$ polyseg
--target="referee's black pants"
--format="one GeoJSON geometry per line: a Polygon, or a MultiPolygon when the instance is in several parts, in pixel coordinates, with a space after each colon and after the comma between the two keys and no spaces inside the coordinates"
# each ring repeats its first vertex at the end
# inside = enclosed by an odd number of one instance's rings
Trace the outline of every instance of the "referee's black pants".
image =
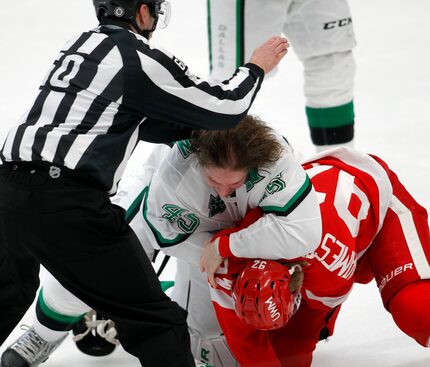
{"type": "Polygon", "coordinates": [[[194,366],[189,343],[189,336],[183,310],[163,293],[152,265],[134,233],[124,219],[124,210],[111,204],[107,194],[102,190],[86,184],[80,184],[80,179],[49,178],[45,168],[10,164],[0,167],[0,345],[5,340],[33,302],[39,283],[39,263],[43,265],[62,285],[95,310],[104,314],[116,322],[119,338],[124,349],[138,358],[144,367],[157,366],[194,366]]]}

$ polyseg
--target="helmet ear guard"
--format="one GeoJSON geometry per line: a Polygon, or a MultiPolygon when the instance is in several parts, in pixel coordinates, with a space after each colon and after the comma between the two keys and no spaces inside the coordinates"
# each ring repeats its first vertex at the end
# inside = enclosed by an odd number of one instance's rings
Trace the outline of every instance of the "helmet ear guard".
{"type": "Polygon", "coordinates": [[[301,302],[300,287],[295,286],[296,289],[290,290],[292,275],[302,273],[300,265],[295,265],[290,269],[276,261],[268,260],[255,260],[245,267],[239,275],[233,287],[233,297],[235,310],[236,314],[242,322],[255,328],[261,330],[272,330],[277,329],[285,325],[297,310],[301,302]]]}

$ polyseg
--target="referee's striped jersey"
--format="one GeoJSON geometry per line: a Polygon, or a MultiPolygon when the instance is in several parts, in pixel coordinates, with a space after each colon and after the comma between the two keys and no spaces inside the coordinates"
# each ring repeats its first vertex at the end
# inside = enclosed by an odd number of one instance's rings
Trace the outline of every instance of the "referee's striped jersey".
{"type": "Polygon", "coordinates": [[[263,70],[251,63],[239,68],[231,79],[220,84],[204,81],[189,73],[187,66],[174,56],[150,46],[145,38],[117,25],[102,25],[95,29],[82,34],[67,43],[50,69],[33,104],[16,126],[10,130],[0,153],[2,161],[45,161],[85,173],[99,181],[108,192],[114,193],[128,159],[139,140],[154,142],[168,142],[188,138],[192,128],[219,129],[234,127],[244,116],[250,107],[261,84],[264,75],[263,70]]]}

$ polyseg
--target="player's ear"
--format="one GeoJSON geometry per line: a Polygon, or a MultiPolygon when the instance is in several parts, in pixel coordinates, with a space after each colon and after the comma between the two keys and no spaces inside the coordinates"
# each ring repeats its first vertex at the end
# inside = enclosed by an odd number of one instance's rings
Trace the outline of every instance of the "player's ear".
{"type": "Polygon", "coordinates": [[[154,21],[149,8],[147,4],[141,4],[136,14],[136,23],[139,25],[140,29],[152,29],[152,25],[154,21]]]}

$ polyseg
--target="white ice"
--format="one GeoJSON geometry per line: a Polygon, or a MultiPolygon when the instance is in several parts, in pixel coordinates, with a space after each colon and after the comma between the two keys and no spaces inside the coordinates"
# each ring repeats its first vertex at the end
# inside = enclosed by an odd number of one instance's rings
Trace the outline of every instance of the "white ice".
{"type": "MultiPolygon", "coordinates": [[[[401,180],[420,203],[430,210],[430,197],[428,193],[430,178],[430,2],[426,0],[382,0],[376,1],[350,0],[358,45],[355,49],[357,68],[355,95],[356,117],[356,147],[384,158],[398,174],[401,180]]],[[[91,0],[15,0],[2,2],[0,9],[0,140],[4,139],[9,128],[29,106],[43,77],[65,41],[82,31],[97,26],[91,0]]],[[[335,335],[327,342],[320,343],[316,351],[313,365],[321,367],[430,367],[430,350],[421,347],[397,329],[389,314],[384,310],[375,283],[364,286],[357,286],[343,308],[338,321],[335,335]]],[[[302,67],[291,50],[274,77],[266,80],[252,110],[282,132],[300,153],[306,155],[313,152],[304,111],[304,99],[302,91],[302,67]]],[[[208,76],[205,0],[172,0],[173,15],[168,29],[155,32],[154,41],[184,61],[194,73],[202,77],[208,76]]],[[[43,366],[49,367],[84,366],[138,366],[139,362],[120,348],[107,358],[90,357],[80,353],[69,338],[43,366]]],[[[18,327],[0,348],[0,353],[22,332],[18,327]]],[[[31,312],[27,312],[21,323],[31,324],[31,312]]],[[[171,279],[174,269],[172,265],[164,276],[171,279]]],[[[139,148],[144,152],[150,149],[147,144],[139,148]]]]}

